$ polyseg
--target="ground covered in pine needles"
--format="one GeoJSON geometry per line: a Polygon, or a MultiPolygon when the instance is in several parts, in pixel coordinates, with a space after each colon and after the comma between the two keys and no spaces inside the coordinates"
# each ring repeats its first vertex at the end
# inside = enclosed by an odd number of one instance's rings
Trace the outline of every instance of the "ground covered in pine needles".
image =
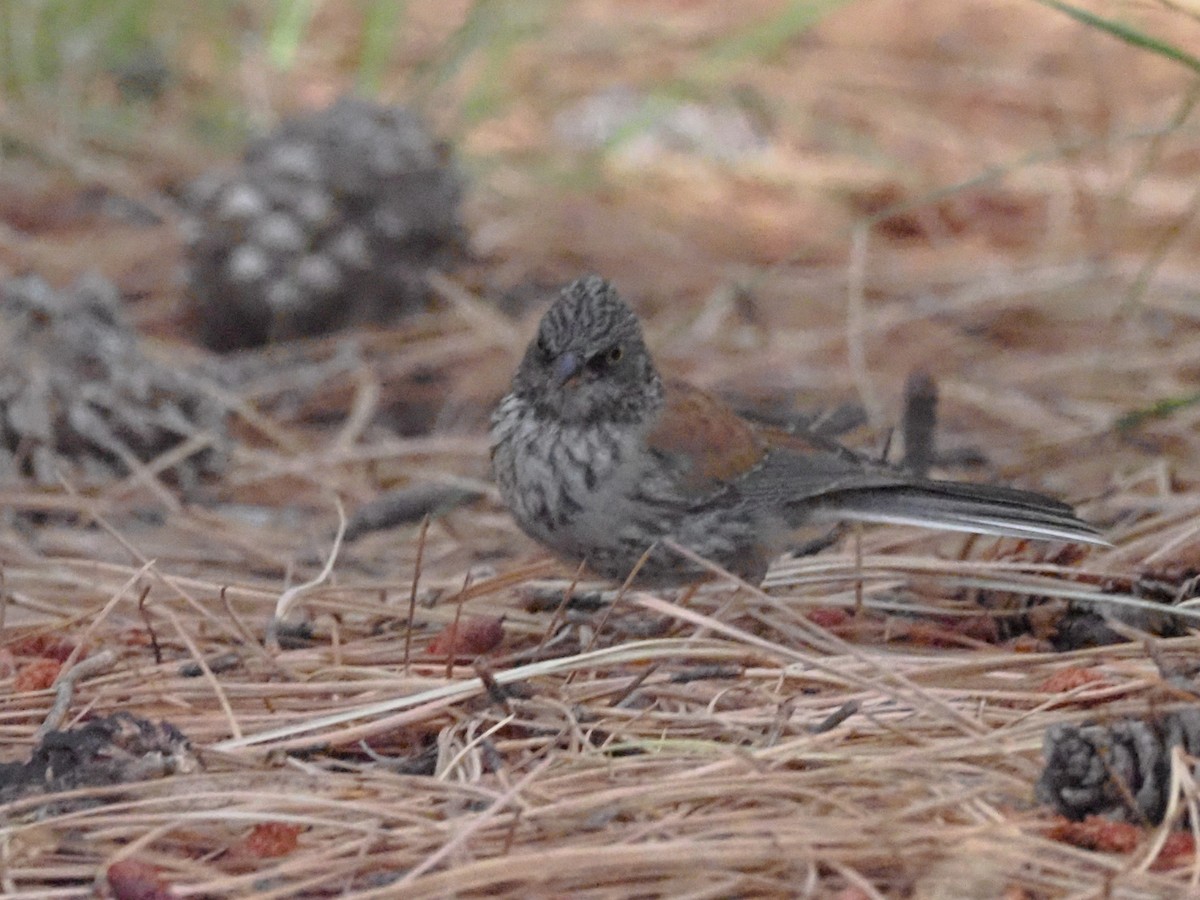
{"type": "MultiPolygon", "coordinates": [[[[226,409],[226,425],[106,478],[65,463],[53,484],[11,481],[1,490],[0,889],[8,896],[156,896],[536,897],[1167,897],[1200,889],[1194,771],[1183,747],[1162,756],[1164,821],[1132,813],[1070,822],[1036,794],[1048,726],[1146,720],[1195,707],[1200,539],[1200,321],[1193,72],[1040,5],[851,3],[806,28],[783,3],[566,4],[494,53],[464,51],[455,65],[416,65],[448,40],[470,43],[470,4],[410,3],[394,87],[421,85],[435,126],[452,137],[471,174],[467,211],[473,261],[432,279],[435,308],[405,322],[219,357],[197,347],[179,290],[180,240],[164,189],[209,164],[169,126],[181,113],[165,103],[162,131],[121,146],[93,139],[65,148],[46,110],[4,108],[0,131],[26,149],[0,172],[0,269],[66,284],[91,269],[120,287],[148,360],[190,371],[188,385],[226,409]],[[939,473],[1041,490],[1071,501],[1115,546],[1080,549],[885,528],[843,532],[827,550],[780,559],[761,589],[717,579],[693,593],[617,591],[555,561],[517,532],[488,481],[486,424],[553,285],[588,270],[609,276],[643,313],[659,362],[761,414],[801,418],[856,405],[865,413],[844,439],[865,452],[884,454],[909,374],[924,370],[939,386],[939,473]],[[159,224],[107,219],[78,183],[152,205],[159,224]],[[182,458],[212,452],[216,461],[192,478],[173,475],[182,458]]],[[[329,10],[305,68],[264,83],[294,107],[334,96],[343,23],[329,10]]],[[[1147,9],[1138,25],[1186,46],[1200,29],[1182,11],[1147,9]]]]}

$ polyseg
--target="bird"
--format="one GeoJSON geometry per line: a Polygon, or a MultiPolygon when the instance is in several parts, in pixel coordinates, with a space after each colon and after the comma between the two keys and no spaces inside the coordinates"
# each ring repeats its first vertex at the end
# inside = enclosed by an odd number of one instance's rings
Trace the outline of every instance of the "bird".
{"type": "Polygon", "coordinates": [[[523,531],[566,560],[583,564],[596,575],[621,583],[635,573],[635,584],[648,588],[685,585],[713,577],[697,556],[754,585],[761,583],[771,562],[788,548],[796,529],[806,524],[857,521],[924,526],[937,529],[1040,540],[1109,545],[1097,529],[1077,516],[1071,506],[1041,494],[1005,487],[930,478],[862,456],[823,436],[763,425],[743,418],[719,398],[684,381],[663,377],[649,353],[638,317],[608,280],[592,274],[566,284],[542,317],[512,379],[511,389],[491,416],[491,465],[500,496],[523,531]]]}

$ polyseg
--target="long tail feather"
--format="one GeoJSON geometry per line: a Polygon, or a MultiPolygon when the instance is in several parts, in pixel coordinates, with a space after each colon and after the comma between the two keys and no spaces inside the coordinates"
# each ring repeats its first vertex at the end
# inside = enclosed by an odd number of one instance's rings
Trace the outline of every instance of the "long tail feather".
{"type": "Polygon", "coordinates": [[[821,518],[900,524],[974,533],[1032,539],[1077,542],[1106,546],[1111,545],[1096,528],[1078,518],[1070,506],[1038,494],[1007,488],[951,482],[926,481],[915,484],[845,490],[824,497],[820,509],[821,518]]]}

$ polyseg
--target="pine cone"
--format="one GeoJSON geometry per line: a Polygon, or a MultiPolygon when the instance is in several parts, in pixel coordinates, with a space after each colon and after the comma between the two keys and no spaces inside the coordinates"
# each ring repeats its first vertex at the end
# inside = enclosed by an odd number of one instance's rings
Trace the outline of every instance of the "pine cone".
{"type": "Polygon", "coordinates": [[[1044,743],[1045,767],[1036,786],[1037,797],[1070,819],[1081,820],[1090,815],[1105,815],[1122,821],[1159,823],[1167,807],[1170,778],[1170,754],[1177,745],[1193,757],[1200,752],[1200,710],[1190,709],[1164,715],[1152,720],[1127,719],[1109,725],[1087,724],[1080,726],[1058,724],[1048,727],[1044,743]]]}
{"type": "Polygon", "coordinates": [[[189,261],[188,284],[207,345],[221,351],[323,333],[360,322],[386,322],[426,306],[428,293],[423,275],[431,267],[451,265],[464,254],[465,239],[460,220],[462,180],[445,147],[432,137],[420,119],[406,108],[381,106],[361,99],[344,98],[325,110],[286,121],[271,134],[249,146],[240,172],[232,176],[209,174],[194,183],[185,202],[193,215],[186,225],[189,261]]]}
{"type": "Polygon", "coordinates": [[[38,276],[13,279],[0,286],[0,481],[29,477],[41,485],[57,485],[60,470],[73,480],[91,484],[129,475],[131,461],[149,462],[200,431],[214,436],[213,445],[178,462],[170,471],[185,486],[223,466],[224,415],[221,406],[188,374],[144,356],[136,333],[124,319],[118,289],[100,276],[83,276],[71,290],[56,291],[38,276]]]}

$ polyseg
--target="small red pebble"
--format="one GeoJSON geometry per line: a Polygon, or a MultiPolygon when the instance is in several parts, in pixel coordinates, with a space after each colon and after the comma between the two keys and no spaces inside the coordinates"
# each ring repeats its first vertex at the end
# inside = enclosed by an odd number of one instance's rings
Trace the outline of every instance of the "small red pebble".
{"type": "Polygon", "coordinates": [[[15,677],[13,689],[17,692],[35,691],[47,689],[53,684],[61,669],[62,663],[58,660],[46,658],[39,658],[21,667],[15,677]]]}
{"type": "Polygon", "coordinates": [[[448,625],[429,643],[427,651],[431,656],[448,657],[475,657],[486,653],[495,648],[503,638],[503,617],[470,617],[448,625]]]}
{"type": "Polygon", "coordinates": [[[1069,667],[1056,672],[1043,681],[1039,688],[1040,692],[1053,693],[1067,692],[1089,684],[1095,684],[1099,686],[1107,682],[1104,675],[1096,669],[1075,667],[1069,667]]]}
{"type": "Polygon", "coordinates": [[[850,615],[844,609],[837,607],[819,607],[806,612],[806,618],[818,626],[825,628],[834,628],[845,624],[850,619],[850,615]]]}
{"type": "Polygon", "coordinates": [[[237,854],[260,859],[288,856],[298,848],[298,836],[304,828],[300,825],[278,822],[264,822],[256,825],[252,830],[234,849],[237,854]]]}
{"type": "Polygon", "coordinates": [[[107,869],[106,878],[116,900],[173,900],[174,894],[155,866],[133,859],[126,859],[112,864],[107,869]]]}

